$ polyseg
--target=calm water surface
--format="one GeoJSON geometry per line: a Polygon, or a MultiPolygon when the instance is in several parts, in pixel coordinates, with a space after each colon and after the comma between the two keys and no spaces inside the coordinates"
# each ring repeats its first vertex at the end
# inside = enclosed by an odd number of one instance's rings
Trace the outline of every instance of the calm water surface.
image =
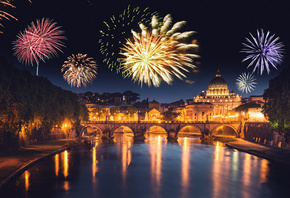
{"type": "Polygon", "coordinates": [[[64,152],[42,161],[22,174],[17,181],[13,182],[0,197],[20,197],[35,198],[52,197],[87,198],[91,197],[150,198],[169,197],[226,198],[261,198],[290,197],[290,181],[288,168],[276,166],[265,160],[243,152],[228,148],[219,142],[203,142],[198,138],[181,138],[176,142],[168,142],[163,135],[150,135],[144,142],[134,142],[132,138],[125,135],[115,135],[115,140],[108,143],[97,140],[94,147],[90,150],[83,148],[79,148],[64,152]]]}

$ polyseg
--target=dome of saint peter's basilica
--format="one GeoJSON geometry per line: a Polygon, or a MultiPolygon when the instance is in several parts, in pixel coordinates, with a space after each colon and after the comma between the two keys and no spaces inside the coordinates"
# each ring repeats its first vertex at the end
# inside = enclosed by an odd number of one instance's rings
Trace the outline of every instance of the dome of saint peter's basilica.
{"type": "Polygon", "coordinates": [[[219,70],[218,70],[216,74],[216,77],[210,81],[207,92],[207,95],[228,95],[229,93],[228,86],[225,80],[222,78],[220,73],[219,70]]]}

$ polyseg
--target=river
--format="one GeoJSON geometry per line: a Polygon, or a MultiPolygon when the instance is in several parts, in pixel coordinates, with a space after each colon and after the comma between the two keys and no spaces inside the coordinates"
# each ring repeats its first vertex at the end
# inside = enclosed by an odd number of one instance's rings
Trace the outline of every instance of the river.
{"type": "Polygon", "coordinates": [[[163,134],[151,135],[144,141],[134,142],[133,138],[120,133],[110,142],[102,141],[97,138],[91,150],[83,147],[79,147],[56,155],[40,162],[26,171],[14,182],[9,185],[4,193],[7,198],[42,198],[46,197],[61,198],[88,198],[92,197],[117,198],[174,198],[178,197],[185,198],[189,197],[206,198],[259,198],[290,197],[290,179],[289,168],[278,166],[264,159],[226,147],[223,143],[212,141],[202,141],[198,138],[179,138],[177,142],[168,142],[163,134]]]}

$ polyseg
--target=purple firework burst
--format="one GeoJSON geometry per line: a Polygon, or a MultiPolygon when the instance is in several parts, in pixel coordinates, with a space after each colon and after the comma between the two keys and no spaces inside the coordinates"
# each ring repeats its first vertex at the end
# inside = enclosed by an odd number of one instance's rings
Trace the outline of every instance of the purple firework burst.
{"type": "Polygon", "coordinates": [[[256,70],[256,69],[260,70],[260,71],[261,76],[263,72],[266,68],[268,75],[270,71],[270,65],[272,65],[276,70],[277,68],[276,66],[282,63],[283,55],[284,50],[282,49],[284,46],[281,41],[280,43],[279,41],[279,37],[275,37],[275,34],[271,35],[269,31],[265,34],[263,30],[264,29],[259,30],[261,31],[257,30],[257,37],[254,37],[250,32],[251,39],[247,38],[246,39],[247,43],[243,43],[241,44],[245,47],[241,50],[241,52],[249,54],[241,61],[244,62],[250,59],[250,62],[247,68],[251,66],[254,66],[253,72],[257,71],[256,70]]]}

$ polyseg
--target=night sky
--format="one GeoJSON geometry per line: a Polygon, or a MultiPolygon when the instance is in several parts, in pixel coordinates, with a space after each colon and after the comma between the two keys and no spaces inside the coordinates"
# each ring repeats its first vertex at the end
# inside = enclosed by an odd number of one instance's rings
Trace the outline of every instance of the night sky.
{"type": "Polygon", "coordinates": [[[190,99],[207,89],[209,83],[215,76],[217,69],[221,72],[222,77],[226,80],[228,87],[243,97],[251,95],[261,95],[268,86],[269,80],[276,76],[281,70],[289,64],[290,38],[289,11],[290,7],[285,0],[270,1],[264,0],[186,0],[171,1],[151,0],[134,1],[108,0],[101,1],[93,0],[32,0],[32,4],[27,0],[15,0],[11,3],[16,5],[16,9],[5,8],[5,10],[17,17],[19,21],[1,21],[5,27],[0,29],[5,33],[0,35],[0,53],[8,59],[14,62],[15,66],[22,70],[26,69],[35,75],[35,67],[25,65],[17,62],[17,58],[13,56],[12,43],[16,39],[16,35],[37,19],[46,18],[53,19],[64,31],[67,38],[64,42],[66,47],[62,49],[64,53],[59,53],[58,57],[40,63],[39,70],[39,75],[48,78],[52,83],[65,89],[78,93],[83,93],[88,91],[101,93],[106,92],[123,92],[127,90],[131,90],[140,94],[141,99],[157,100],[159,103],[190,99]],[[145,84],[141,87],[138,83],[134,83],[130,78],[124,79],[121,74],[110,70],[102,61],[104,57],[100,52],[98,41],[101,35],[98,30],[104,29],[103,21],[108,21],[111,15],[120,14],[130,3],[132,7],[139,6],[144,9],[148,6],[151,12],[157,11],[163,17],[167,14],[171,14],[174,22],[185,20],[188,24],[181,30],[193,30],[199,32],[196,36],[199,46],[200,63],[198,72],[187,73],[188,78],[183,80],[176,78],[172,85],[162,84],[157,88],[153,86],[149,87],[145,84]],[[276,70],[271,66],[270,76],[265,71],[261,76],[254,72],[257,84],[255,90],[248,94],[239,92],[235,85],[236,79],[242,72],[252,72],[253,67],[247,68],[248,62],[241,63],[246,54],[239,52],[243,47],[241,42],[245,42],[245,37],[249,37],[249,32],[256,34],[256,30],[261,28],[278,36],[285,46],[285,54],[284,61],[276,70]],[[98,65],[98,75],[91,85],[79,88],[72,87],[62,78],[61,67],[69,55],[78,53],[82,53],[94,58],[98,65]]]}

